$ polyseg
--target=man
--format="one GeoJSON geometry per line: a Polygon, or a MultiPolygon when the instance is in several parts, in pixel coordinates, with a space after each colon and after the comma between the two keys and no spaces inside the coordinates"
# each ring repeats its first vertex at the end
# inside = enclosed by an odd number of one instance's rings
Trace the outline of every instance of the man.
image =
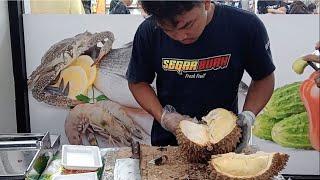
{"type": "Polygon", "coordinates": [[[245,69],[253,79],[249,88],[244,107],[244,111],[240,114],[238,123],[244,131],[242,142],[237,149],[245,147],[248,141],[247,129],[254,122],[255,116],[265,105],[271,96],[274,86],[274,77],[273,72],[275,68],[272,62],[268,36],[264,26],[257,16],[246,11],[232,7],[214,4],[207,0],[202,1],[142,1],[142,7],[151,17],[145,20],[138,28],[134,38],[132,55],[127,74],[130,90],[139,104],[155,118],[151,133],[152,145],[162,146],[178,144],[174,135],[180,121],[189,117],[200,119],[214,108],[225,108],[237,114],[238,108],[237,94],[239,83],[242,78],[245,69]],[[150,86],[156,76],[157,95],[150,86]]]}
{"type": "Polygon", "coordinates": [[[258,13],[261,14],[287,14],[287,12],[289,9],[288,5],[282,0],[258,0],[257,5],[258,13]]]}
{"type": "Polygon", "coordinates": [[[85,12],[85,14],[91,14],[91,0],[82,0],[82,2],[85,12]]]}
{"type": "Polygon", "coordinates": [[[223,0],[221,1],[216,1],[219,2],[221,4],[228,5],[233,7],[242,8],[242,4],[241,0],[223,0]]]}
{"type": "Polygon", "coordinates": [[[288,14],[311,14],[311,13],[308,8],[305,4],[304,2],[300,1],[294,1],[290,6],[290,11],[289,9],[288,14]]]}
{"type": "Polygon", "coordinates": [[[109,14],[130,14],[130,12],[128,8],[128,5],[129,7],[132,3],[132,0],[112,0],[110,4],[110,9],[109,14]]]}

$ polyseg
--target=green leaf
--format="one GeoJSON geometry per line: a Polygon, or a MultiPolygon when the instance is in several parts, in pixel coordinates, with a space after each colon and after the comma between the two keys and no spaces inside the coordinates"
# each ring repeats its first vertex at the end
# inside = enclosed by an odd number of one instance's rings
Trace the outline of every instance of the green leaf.
{"type": "Polygon", "coordinates": [[[77,101],[78,100],[85,103],[89,103],[90,102],[90,98],[82,94],[78,95],[76,97],[77,101]]]}
{"type": "Polygon", "coordinates": [[[97,101],[109,100],[108,99],[105,95],[100,95],[94,99],[98,100],[97,101]]]}

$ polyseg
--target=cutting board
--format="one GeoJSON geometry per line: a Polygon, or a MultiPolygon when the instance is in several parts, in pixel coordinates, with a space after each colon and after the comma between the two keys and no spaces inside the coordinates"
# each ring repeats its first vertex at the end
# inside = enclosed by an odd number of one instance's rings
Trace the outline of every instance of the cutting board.
{"type": "MultiPolygon", "coordinates": [[[[204,180],[209,179],[209,173],[206,169],[206,165],[202,164],[196,164],[188,163],[179,151],[177,147],[167,147],[163,148],[151,146],[141,145],[141,172],[143,180],[157,180],[172,179],[176,180],[185,179],[191,179],[195,180],[198,179],[204,180]],[[148,162],[160,156],[164,157],[165,155],[168,159],[161,165],[156,165],[148,162]]],[[[126,147],[124,148],[118,148],[112,151],[107,151],[104,157],[105,163],[103,178],[103,180],[113,180],[113,172],[116,159],[122,158],[126,158],[131,156],[131,148],[126,147]]]]}

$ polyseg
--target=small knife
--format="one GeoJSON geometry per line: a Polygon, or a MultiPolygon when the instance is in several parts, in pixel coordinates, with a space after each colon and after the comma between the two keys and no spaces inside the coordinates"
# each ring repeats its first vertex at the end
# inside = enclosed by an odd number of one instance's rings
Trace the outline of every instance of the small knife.
{"type": "Polygon", "coordinates": [[[132,152],[132,156],[129,158],[117,159],[116,162],[114,172],[114,180],[141,180],[140,165],[140,146],[139,142],[132,140],[131,144],[132,152]]]}

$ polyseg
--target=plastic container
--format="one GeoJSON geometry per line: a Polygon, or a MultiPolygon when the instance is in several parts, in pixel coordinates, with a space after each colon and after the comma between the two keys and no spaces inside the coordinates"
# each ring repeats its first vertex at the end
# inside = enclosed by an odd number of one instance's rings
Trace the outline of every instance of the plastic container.
{"type": "Polygon", "coordinates": [[[83,170],[94,171],[102,167],[102,163],[100,151],[98,147],[94,146],[90,146],[72,145],[63,145],[62,148],[62,161],[61,163],[64,168],[70,170],[83,170]]]}
{"type": "Polygon", "coordinates": [[[52,180],[98,180],[97,173],[93,172],[89,173],[84,173],[76,174],[64,175],[60,175],[54,176],[52,180]]]}

